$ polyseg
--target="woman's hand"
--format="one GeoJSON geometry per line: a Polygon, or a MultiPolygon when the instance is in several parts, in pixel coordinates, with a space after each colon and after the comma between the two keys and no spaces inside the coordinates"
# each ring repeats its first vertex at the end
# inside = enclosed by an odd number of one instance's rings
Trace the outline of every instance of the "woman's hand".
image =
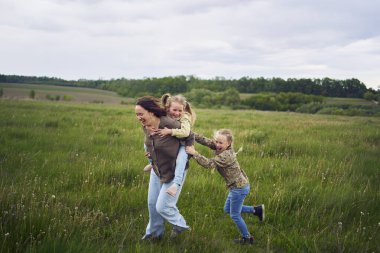
{"type": "Polygon", "coordinates": [[[177,184],[173,183],[166,191],[166,193],[167,193],[172,196],[174,197],[176,194],[178,189],[177,184]]]}
{"type": "Polygon", "coordinates": [[[166,128],[156,130],[156,134],[157,134],[161,137],[163,137],[167,135],[171,135],[172,134],[172,130],[165,127],[166,128]]]}
{"type": "Polygon", "coordinates": [[[197,154],[197,152],[194,147],[195,146],[186,146],[185,149],[187,154],[193,155],[197,154]]]}

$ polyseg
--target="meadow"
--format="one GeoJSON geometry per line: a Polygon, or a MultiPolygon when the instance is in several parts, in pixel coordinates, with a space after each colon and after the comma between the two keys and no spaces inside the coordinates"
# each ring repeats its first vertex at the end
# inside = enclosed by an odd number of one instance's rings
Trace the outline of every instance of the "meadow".
{"type": "MultiPolygon", "coordinates": [[[[220,176],[202,168],[192,159],[178,206],[192,229],[173,240],[169,239],[168,232],[163,240],[150,243],[140,241],[148,221],[148,213],[146,201],[149,175],[141,171],[147,162],[143,150],[143,134],[140,125],[135,118],[133,105],[53,102],[49,101],[24,101],[0,99],[0,252],[239,252],[380,252],[380,119],[376,118],[302,114],[283,112],[242,111],[197,109],[197,119],[194,130],[209,137],[218,128],[231,128],[235,134],[235,148],[243,147],[237,158],[251,180],[251,192],[244,203],[249,204],[266,204],[267,218],[261,225],[255,216],[244,216],[250,230],[257,242],[251,246],[234,245],[232,239],[238,237],[237,229],[229,217],[222,212],[227,191],[220,176]]],[[[198,150],[207,156],[213,155],[207,148],[197,145],[198,150]]],[[[172,228],[167,224],[167,232],[172,228]]]]}
{"type": "Polygon", "coordinates": [[[35,96],[33,100],[54,100],[58,97],[60,101],[79,103],[95,103],[118,104],[126,102],[132,102],[133,99],[123,97],[119,95],[115,92],[97,89],[86,88],[78,87],[60,86],[52,85],[34,84],[14,83],[0,83],[0,89],[3,89],[3,97],[9,99],[21,100],[30,99],[30,95],[31,91],[35,91],[35,96]]]}

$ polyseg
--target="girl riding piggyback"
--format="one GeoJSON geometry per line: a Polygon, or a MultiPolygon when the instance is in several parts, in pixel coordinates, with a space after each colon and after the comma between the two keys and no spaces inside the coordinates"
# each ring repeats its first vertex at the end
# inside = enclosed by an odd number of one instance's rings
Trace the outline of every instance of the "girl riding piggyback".
{"type": "MultiPolygon", "coordinates": [[[[191,129],[194,124],[196,117],[195,113],[191,106],[189,102],[187,102],[185,97],[181,95],[177,95],[173,96],[167,93],[161,97],[161,102],[168,114],[168,116],[179,121],[181,124],[181,128],[175,129],[170,129],[166,128],[154,130],[160,137],[170,135],[177,138],[184,138],[189,136],[191,129]]],[[[177,189],[183,182],[183,178],[185,166],[188,161],[188,155],[185,150],[185,143],[181,142],[176,162],[175,177],[173,181],[174,182],[173,186],[178,185],[175,189],[171,186],[168,190],[168,194],[175,195],[177,189]]],[[[152,164],[148,164],[144,169],[145,172],[149,172],[152,168],[152,164]]]]}

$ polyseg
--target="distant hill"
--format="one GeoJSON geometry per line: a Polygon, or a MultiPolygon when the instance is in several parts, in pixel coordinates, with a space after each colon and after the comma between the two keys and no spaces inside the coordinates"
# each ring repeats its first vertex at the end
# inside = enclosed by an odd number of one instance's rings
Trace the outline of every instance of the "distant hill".
{"type": "Polygon", "coordinates": [[[30,99],[31,93],[34,90],[34,100],[51,100],[72,101],[82,103],[104,103],[109,104],[132,103],[133,99],[123,97],[119,95],[115,92],[91,88],[75,87],[70,86],[42,85],[35,84],[5,83],[0,83],[0,86],[3,90],[3,98],[14,99],[30,99]]]}

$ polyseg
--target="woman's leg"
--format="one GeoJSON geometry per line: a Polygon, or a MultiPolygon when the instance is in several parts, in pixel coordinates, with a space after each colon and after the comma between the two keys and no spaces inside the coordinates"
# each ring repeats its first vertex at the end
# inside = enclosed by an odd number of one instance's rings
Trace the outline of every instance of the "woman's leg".
{"type": "MultiPolygon", "coordinates": [[[[173,181],[172,181],[168,183],[164,183],[159,194],[157,201],[156,209],[159,214],[166,220],[173,225],[176,229],[181,230],[185,230],[189,229],[189,227],[186,223],[186,222],[184,218],[180,213],[176,205],[182,188],[183,184],[180,185],[175,196],[173,196],[169,195],[166,191],[173,183],[173,181]]],[[[187,171],[185,171],[183,181],[185,179],[187,171]]]]}
{"type": "Polygon", "coordinates": [[[245,198],[249,192],[249,185],[243,188],[237,188],[231,189],[227,198],[226,205],[229,198],[230,212],[230,216],[237,226],[242,236],[246,238],[250,237],[250,234],[247,228],[246,224],[241,215],[243,204],[245,198]]]}
{"type": "Polygon", "coordinates": [[[149,218],[149,222],[146,228],[146,233],[144,237],[159,237],[163,235],[164,231],[164,220],[162,216],[157,212],[156,207],[157,202],[159,195],[161,191],[162,185],[159,178],[154,172],[152,169],[150,176],[148,195],[148,202],[149,218]]]}

